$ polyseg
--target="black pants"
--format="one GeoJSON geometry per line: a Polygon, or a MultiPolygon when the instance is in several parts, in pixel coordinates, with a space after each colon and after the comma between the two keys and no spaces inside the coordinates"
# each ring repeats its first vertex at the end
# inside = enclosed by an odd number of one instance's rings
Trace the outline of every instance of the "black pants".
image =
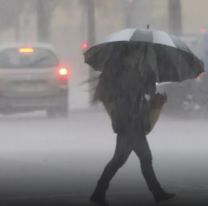
{"type": "Polygon", "coordinates": [[[122,135],[118,135],[117,138],[117,142],[115,151],[114,155],[112,159],[107,165],[104,170],[98,182],[95,192],[100,194],[101,195],[105,195],[105,193],[109,186],[109,184],[111,180],[114,176],[118,170],[118,169],[122,167],[127,160],[131,152],[134,151],[140,160],[142,172],[148,186],[149,190],[153,192],[153,193],[162,190],[153,170],[152,161],[152,157],[150,149],[147,141],[145,135],[140,133],[140,136],[135,136],[134,134],[130,134],[130,136],[122,135]]]}

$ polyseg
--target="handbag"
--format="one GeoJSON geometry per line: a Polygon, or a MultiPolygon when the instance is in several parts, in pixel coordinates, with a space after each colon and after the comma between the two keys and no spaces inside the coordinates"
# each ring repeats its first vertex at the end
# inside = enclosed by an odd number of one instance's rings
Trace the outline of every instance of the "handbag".
{"type": "Polygon", "coordinates": [[[149,112],[148,110],[149,123],[148,127],[145,128],[145,133],[148,134],[151,132],[155,125],[158,120],[161,113],[162,109],[164,105],[167,100],[167,95],[165,94],[156,93],[155,95],[150,98],[149,103],[149,112]]]}

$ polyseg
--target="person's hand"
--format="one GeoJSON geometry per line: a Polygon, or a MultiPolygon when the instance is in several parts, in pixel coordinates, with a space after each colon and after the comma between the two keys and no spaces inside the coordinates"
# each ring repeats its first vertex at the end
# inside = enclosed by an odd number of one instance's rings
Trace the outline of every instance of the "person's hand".
{"type": "Polygon", "coordinates": [[[156,93],[156,95],[162,100],[160,101],[166,102],[168,98],[167,99],[167,94],[165,93],[161,94],[163,93],[156,93]]]}
{"type": "Polygon", "coordinates": [[[157,93],[151,98],[151,105],[154,107],[161,107],[167,100],[167,95],[164,93],[165,94],[157,93]]]}

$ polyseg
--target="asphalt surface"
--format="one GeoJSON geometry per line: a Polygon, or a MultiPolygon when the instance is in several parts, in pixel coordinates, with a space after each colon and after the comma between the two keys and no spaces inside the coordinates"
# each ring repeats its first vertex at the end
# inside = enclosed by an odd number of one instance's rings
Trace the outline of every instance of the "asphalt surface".
{"type": "MultiPolygon", "coordinates": [[[[99,110],[71,111],[69,119],[48,119],[41,113],[35,113],[23,115],[18,115],[0,118],[0,205],[28,205],[26,206],[35,205],[54,205],[61,206],[67,205],[82,206],[92,205],[89,201],[89,197],[94,188],[97,180],[105,165],[112,157],[115,144],[115,135],[111,130],[110,122],[107,115],[99,110]]],[[[192,120],[184,119],[173,119],[162,116],[153,131],[148,137],[149,143],[153,154],[155,171],[161,183],[167,191],[176,193],[176,198],[161,204],[165,205],[208,205],[208,166],[207,161],[208,157],[207,120],[197,119],[192,120]]],[[[141,173],[138,159],[132,154],[125,166],[121,169],[113,180],[110,188],[108,192],[108,198],[112,206],[115,205],[155,205],[151,194],[148,190],[141,173]]]]}

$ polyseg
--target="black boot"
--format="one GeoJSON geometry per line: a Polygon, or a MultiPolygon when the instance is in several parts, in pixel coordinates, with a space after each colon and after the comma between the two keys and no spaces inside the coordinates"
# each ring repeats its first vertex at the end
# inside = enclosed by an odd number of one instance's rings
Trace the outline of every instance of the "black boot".
{"type": "Polygon", "coordinates": [[[90,199],[90,200],[100,206],[109,206],[109,204],[107,200],[106,201],[105,193],[99,192],[95,190],[95,191],[92,195],[90,199]]]}
{"type": "Polygon", "coordinates": [[[153,196],[156,203],[157,203],[171,199],[175,197],[175,194],[171,193],[168,193],[163,190],[161,190],[159,191],[153,192],[153,196]]]}
{"type": "Polygon", "coordinates": [[[142,161],[141,167],[142,165],[142,171],[145,179],[147,183],[149,189],[153,194],[154,199],[156,203],[157,203],[174,198],[175,196],[175,194],[168,193],[163,190],[155,175],[152,165],[152,161],[142,161]]]}
{"type": "Polygon", "coordinates": [[[90,199],[93,202],[100,206],[109,206],[109,204],[107,200],[106,199],[106,192],[109,186],[109,185],[105,183],[105,184],[100,180],[99,180],[97,185],[90,199]]]}

